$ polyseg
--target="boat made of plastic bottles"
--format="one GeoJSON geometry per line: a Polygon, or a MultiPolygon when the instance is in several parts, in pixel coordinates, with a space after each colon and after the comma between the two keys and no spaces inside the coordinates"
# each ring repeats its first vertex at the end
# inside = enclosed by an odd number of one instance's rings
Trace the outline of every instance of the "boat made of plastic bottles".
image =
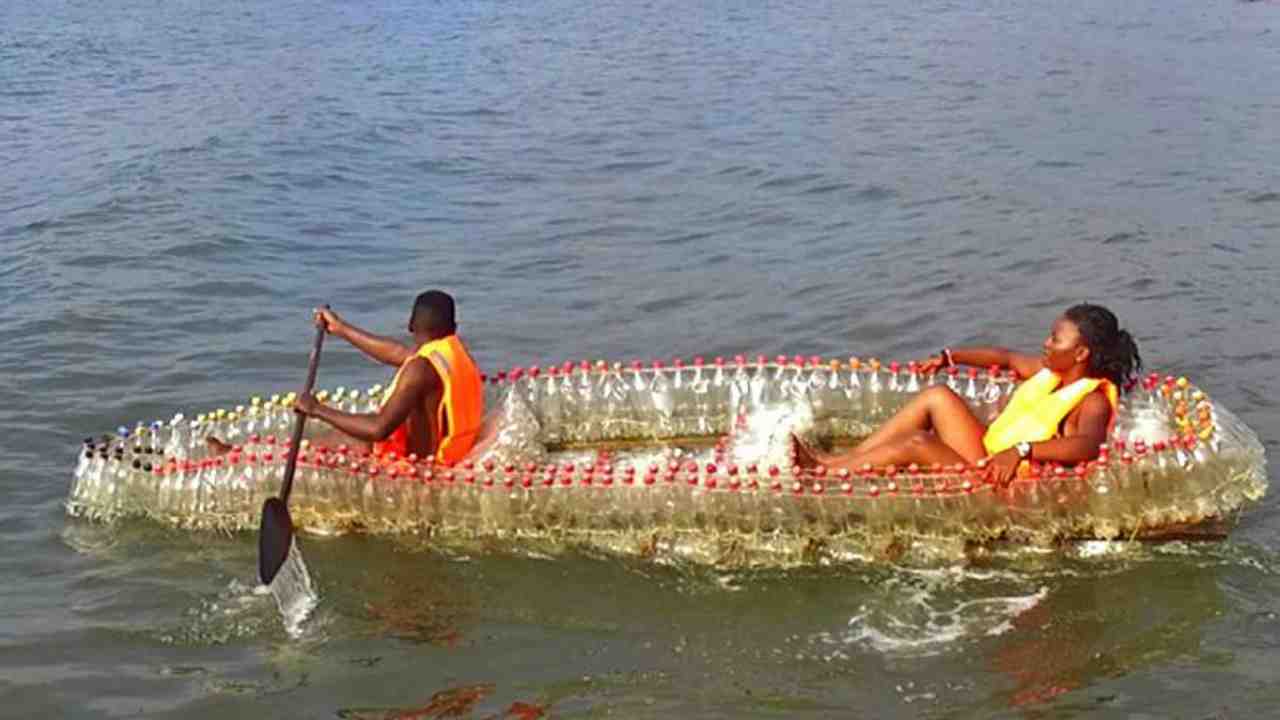
{"type": "MultiPolygon", "coordinates": [[[[641,554],[664,550],[715,561],[732,555],[810,557],[817,553],[856,553],[913,538],[944,538],[964,543],[1004,540],[1045,545],[1066,539],[1167,538],[1199,533],[1220,536],[1267,486],[1263,448],[1253,431],[1184,377],[1149,375],[1123,395],[1112,433],[1098,460],[1073,466],[1027,463],[1012,484],[997,486],[982,468],[966,465],[881,467],[852,472],[795,466],[792,434],[822,447],[843,446],[867,435],[918,392],[946,383],[987,422],[998,414],[1017,382],[997,369],[930,373],[876,361],[738,357],[710,362],[570,363],[550,368],[518,368],[486,378],[486,427],[467,460],[449,468],[416,457],[388,458],[304,440],[290,505],[295,525],[312,532],[424,533],[438,537],[564,540],[641,554]]],[[[66,506],[70,515],[106,521],[141,516],[178,527],[237,531],[257,528],[262,501],[278,492],[292,424],[292,396],[285,395],[186,418],[122,428],[81,448],[66,506]],[[214,455],[205,441],[210,435],[232,444],[231,452],[214,455]]],[[[346,411],[372,412],[381,387],[363,393],[340,388],[317,397],[346,411]]]]}

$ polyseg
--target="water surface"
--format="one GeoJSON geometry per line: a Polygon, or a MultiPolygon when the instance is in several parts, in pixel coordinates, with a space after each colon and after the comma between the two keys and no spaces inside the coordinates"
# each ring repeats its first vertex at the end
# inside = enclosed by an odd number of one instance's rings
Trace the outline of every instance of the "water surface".
{"type": "MultiPolygon", "coordinates": [[[[748,572],[508,547],[449,549],[410,539],[304,539],[322,603],[299,640],[286,637],[270,597],[254,590],[254,538],[193,535],[140,523],[108,528],[66,520],[61,510],[79,437],[126,422],[226,404],[301,383],[311,335],[308,308],[326,301],[358,323],[391,334],[403,328],[413,294],[438,285],[458,296],[462,329],[485,368],[548,362],[748,353],[915,358],[945,345],[988,341],[1034,348],[1057,312],[1079,299],[1108,303],[1135,334],[1150,366],[1190,375],[1257,430],[1274,457],[1279,432],[1274,314],[1280,257],[1280,101],[1271,89],[1280,66],[1280,16],[1274,3],[998,0],[979,7],[946,1],[817,3],[432,2],[40,2],[14,0],[0,7],[0,385],[0,715],[208,717],[588,716],[681,717],[1263,716],[1275,708],[1280,556],[1274,494],[1244,516],[1229,543],[1039,554],[1003,551],[974,563],[904,568],[884,563],[748,572]]],[[[325,348],[321,384],[373,384],[388,375],[334,341],[325,348]]]]}

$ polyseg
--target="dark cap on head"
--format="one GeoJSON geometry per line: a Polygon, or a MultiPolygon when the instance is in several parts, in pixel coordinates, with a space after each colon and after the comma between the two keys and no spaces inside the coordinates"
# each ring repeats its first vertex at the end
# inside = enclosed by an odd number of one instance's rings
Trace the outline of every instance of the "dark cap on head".
{"type": "Polygon", "coordinates": [[[412,327],[436,335],[449,335],[456,333],[455,306],[454,299],[447,293],[437,290],[429,290],[418,295],[415,301],[410,321],[412,327]]]}

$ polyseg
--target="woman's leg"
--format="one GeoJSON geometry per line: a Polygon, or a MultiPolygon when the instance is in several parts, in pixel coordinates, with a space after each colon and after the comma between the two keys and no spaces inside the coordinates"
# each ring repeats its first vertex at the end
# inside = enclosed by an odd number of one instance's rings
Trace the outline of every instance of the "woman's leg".
{"type": "Polygon", "coordinates": [[[938,464],[949,465],[957,463],[973,462],[980,456],[969,458],[943,442],[931,431],[917,431],[905,437],[901,436],[891,441],[887,441],[865,452],[854,453],[830,460],[826,464],[829,468],[855,471],[867,465],[875,467],[890,465],[905,465],[916,463],[923,465],[938,464]]]}
{"type": "Polygon", "coordinates": [[[936,417],[959,406],[968,411],[968,405],[946,386],[935,386],[924,390],[914,397],[887,421],[850,451],[858,455],[886,442],[899,441],[914,434],[920,430],[931,430],[936,424],[936,417]]]}
{"type": "Polygon", "coordinates": [[[986,429],[962,399],[947,387],[937,386],[919,394],[882,426],[850,452],[842,455],[817,457],[818,462],[834,467],[854,468],[866,464],[877,465],[908,462],[931,463],[973,462],[987,455],[981,441],[986,429]]]}

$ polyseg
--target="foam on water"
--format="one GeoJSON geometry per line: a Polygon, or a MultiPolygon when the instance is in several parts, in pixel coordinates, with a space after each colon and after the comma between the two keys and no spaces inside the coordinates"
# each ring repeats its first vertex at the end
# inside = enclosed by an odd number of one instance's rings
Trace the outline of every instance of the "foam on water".
{"type": "MultiPolygon", "coordinates": [[[[992,574],[948,568],[939,570],[901,570],[890,577],[858,609],[842,629],[815,633],[809,639],[810,644],[819,647],[818,656],[827,661],[847,659],[851,649],[868,649],[881,654],[902,657],[928,657],[948,651],[962,641],[1000,635],[1012,629],[1015,618],[1040,603],[1048,596],[1049,588],[1041,584],[1025,592],[1007,586],[1005,573],[992,574]],[[1002,586],[978,593],[970,586],[995,580],[1002,586]]],[[[1029,578],[1021,577],[1019,584],[1026,585],[1029,578]]]]}

